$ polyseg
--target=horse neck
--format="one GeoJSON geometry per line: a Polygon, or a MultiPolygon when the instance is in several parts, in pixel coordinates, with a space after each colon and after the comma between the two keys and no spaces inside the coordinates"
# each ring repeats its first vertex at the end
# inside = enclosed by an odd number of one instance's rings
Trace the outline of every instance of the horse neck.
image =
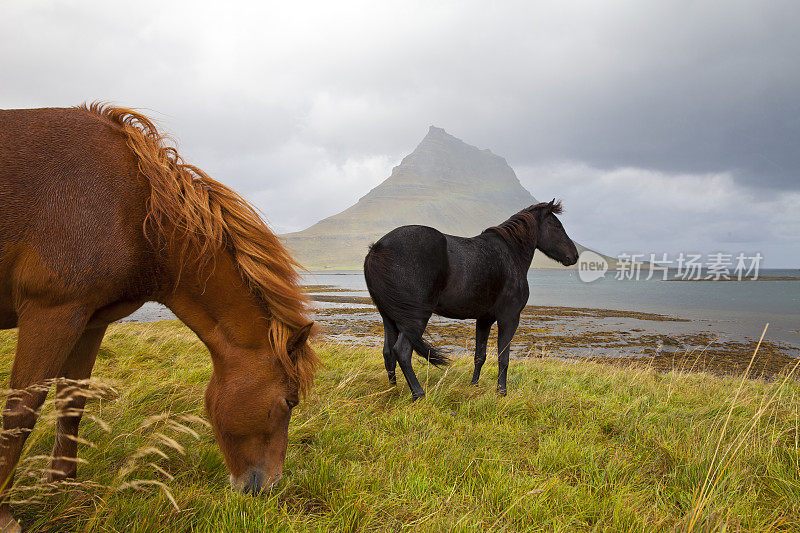
{"type": "Polygon", "coordinates": [[[500,234],[495,234],[497,239],[507,248],[518,264],[527,271],[530,267],[536,249],[538,245],[538,237],[539,233],[538,224],[530,229],[523,239],[518,240],[516,239],[510,241],[504,238],[500,234]]]}
{"type": "Polygon", "coordinates": [[[207,269],[201,269],[198,274],[189,267],[184,269],[174,290],[164,302],[182,322],[192,329],[210,349],[216,370],[233,354],[262,349],[267,341],[270,321],[266,308],[253,295],[239,273],[230,254],[226,252],[217,255],[207,269]]]}

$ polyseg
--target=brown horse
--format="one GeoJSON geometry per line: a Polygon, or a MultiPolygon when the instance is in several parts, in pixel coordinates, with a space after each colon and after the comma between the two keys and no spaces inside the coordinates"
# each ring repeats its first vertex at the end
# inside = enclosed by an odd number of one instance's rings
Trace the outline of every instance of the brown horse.
{"type": "Polygon", "coordinates": [[[146,117],[131,110],[94,104],[87,107],[56,109],[0,110],[0,329],[19,327],[16,353],[11,372],[11,392],[4,410],[0,460],[0,527],[16,528],[7,500],[16,464],[51,382],[56,381],[60,413],[50,469],[54,480],[76,476],[76,437],[84,403],[83,395],[69,395],[76,381],[89,378],[106,327],[151,300],[164,303],[199,336],[211,353],[213,372],[205,397],[206,409],[235,487],[253,493],[272,486],[280,476],[285,458],[291,410],[310,384],[318,357],[306,342],[312,325],[291,256],[254,210],[238,194],[182,160],[175,149],[146,117]]]}

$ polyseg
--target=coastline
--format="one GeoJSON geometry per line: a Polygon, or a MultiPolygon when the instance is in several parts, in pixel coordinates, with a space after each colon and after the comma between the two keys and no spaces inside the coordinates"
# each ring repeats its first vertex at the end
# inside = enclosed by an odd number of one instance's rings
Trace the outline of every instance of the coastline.
{"type": "MultiPolygon", "coordinates": [[[[590,360],[603,363],[650,366],[661,371],[679,370],[708,372],[717,375],[739,374],[747,369],[759,339],[716,332],[711,322],[664,314],[610,309],[527,305],[521,315],[520,324],[512,344],[512,358],[555,358],[567,360],[590,360]]],[[[320,327],[319,341],[372,348],[381,347],[383,340],[383,327],[379,316],[368,295],[346,288],[329,285],[306,285],[304,290],[314,305],[314,318],[320,327]]],[[[474,349],[474,320],[452,320],[434,315],[425,333],[433,343],[456,356],[472,357],[474,349]]],[[[750,370],[751,376],[771,378],[800,361],[800,348],[781,342],[763,340],[750,370]]],[[[151,302],[122,322],[152,322],[174,318],[167,308],[151,302]]],[[[492,329],[487,355],[496,357],[496,324],[492,329]]]]}

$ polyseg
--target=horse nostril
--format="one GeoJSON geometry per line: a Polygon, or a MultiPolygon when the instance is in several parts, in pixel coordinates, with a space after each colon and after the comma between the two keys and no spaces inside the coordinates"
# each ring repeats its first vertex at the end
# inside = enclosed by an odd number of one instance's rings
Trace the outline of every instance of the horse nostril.
{"type": "Polygon", "coordinates": [[[251,470],[247,475],[247,479],[245,480],[243,492],[250,494],[256,494],[260,492],[262,488],[264,475],[260,470],[251,470]]]}
{"type": "Polygon", "coordinates": [[[281,476],[277,475],[273,480],[261,470],[255,468],[248,471],[235,480],[231,477],[231,483],[234,488],[244,493],[254,495],[271,490],[277,483],[281,476]]]}

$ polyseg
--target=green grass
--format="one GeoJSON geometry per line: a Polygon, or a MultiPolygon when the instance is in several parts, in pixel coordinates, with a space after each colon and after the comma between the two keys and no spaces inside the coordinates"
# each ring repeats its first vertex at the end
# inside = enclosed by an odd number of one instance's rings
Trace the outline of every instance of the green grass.
{"type": "MultiPolygon", "coordinates": [[[[646,368],[630,369],[549,359],[511,362],[508,397],[498,398],[494,392],[496,361],[487,362],[480,387],[470,387],[471,359],[462,356],[445,372],[420,364],[416,368],[429,396],[412,405],[407,387],[389,388],[379,351],[333,345],[318,346],[326,366],[318,374],[312,394],[294,411],[284,481],[271,496],[252,497],[232,492],[227,485],[227,472],[211,431],[202,421],[202,396],[210,371],[210,360],[202,344],[177,321],[153,324],[112,326],[103,345],[95,372],[100,393],[89,405],[80,436],[84,440],[77,484],[48,487],[38,483],[53,438],[52,408],[47,407],[28,444],[13,511],[28,531],[96,530],[101,531],[517,531],[800,530],[800,452],[798,448],[798,383],[793,378],[770,382],[696,374],[660,374],[646,368]]],[[[0,333],[0,355],[5,383],[14,347],[15,331],[0,333]]]]}

